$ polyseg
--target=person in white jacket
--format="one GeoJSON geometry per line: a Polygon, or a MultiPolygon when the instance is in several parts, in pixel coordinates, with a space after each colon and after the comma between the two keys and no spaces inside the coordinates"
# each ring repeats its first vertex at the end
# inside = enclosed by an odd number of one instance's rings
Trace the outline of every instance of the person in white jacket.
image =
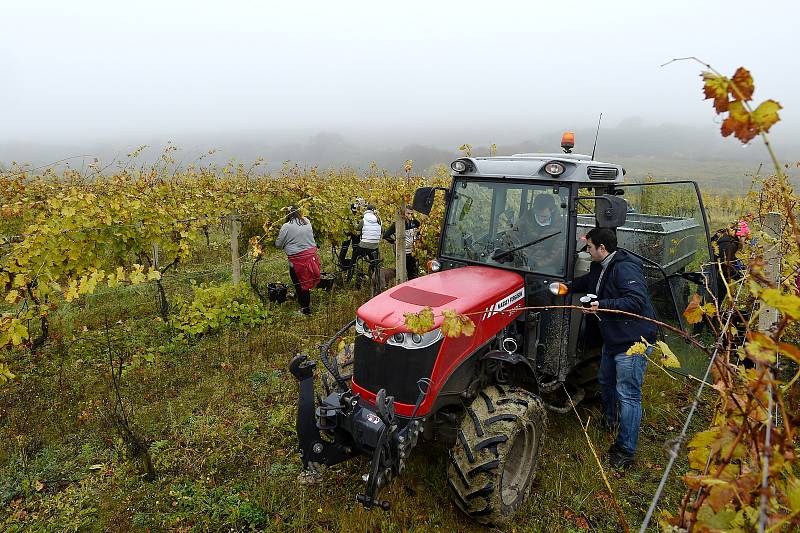
{"type": "MultiPolygon", "coordinates": [[[[382,237],[382,228],[380,219],[373,205],[369,204],[366,209],[357,227],[360,234],[360,241],[354,248],[352,259],[352,264],[355,265],[356,261],[361,257],[367,257],[371,260],[378,260],[378,247],[382,237]]],[[[348,275],[348,280],[352,278],[353,270],[351,269],[348,275]]]]}

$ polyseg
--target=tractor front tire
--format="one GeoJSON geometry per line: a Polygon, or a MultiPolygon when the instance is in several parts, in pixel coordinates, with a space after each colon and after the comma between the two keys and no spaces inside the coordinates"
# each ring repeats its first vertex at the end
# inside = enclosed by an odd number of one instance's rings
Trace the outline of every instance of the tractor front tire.
{"type": "Polygon", "coordinates": [[[537,470],[547,424],[545,408],[540,398],[523,389],[504,386],[489,386],[480,392],[467,409],[450,456],[448,468],[448,482],[456,505],[466,514],[479,523],[497,525],[507,522],[527,498],[537,470]]]}

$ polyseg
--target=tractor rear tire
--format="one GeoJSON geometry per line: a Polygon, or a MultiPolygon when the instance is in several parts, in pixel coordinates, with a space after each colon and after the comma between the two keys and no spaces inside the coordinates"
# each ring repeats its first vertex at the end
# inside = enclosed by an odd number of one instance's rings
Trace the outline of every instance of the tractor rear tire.
{"type": "Polygon", "coordinates": [[[456,443],[451,450],[448,468],[448,481],[455,504],[467,515],[481,524],[499,525],[508,521],[527,498],[537,470],[547,424],[546,411],[541,399],[526,390],[505,386],[490,386],[480,392],[467,410],[458,433],[456,443]]]}

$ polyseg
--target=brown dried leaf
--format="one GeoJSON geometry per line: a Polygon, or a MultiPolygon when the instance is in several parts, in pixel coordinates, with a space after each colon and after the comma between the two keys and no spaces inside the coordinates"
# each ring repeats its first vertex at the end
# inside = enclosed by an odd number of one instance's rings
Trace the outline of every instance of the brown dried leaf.
{"type": "Polygon", "coordinates": [[[721,128],[721,134],[726,137],[732,134],[743,143],[747,143],[755,137],[759,132],[757,125],[751,120],[751,116],[741,101],[732,101],[729,106],[729,115],[723,122],[721,128]]]}
{"type": "Polygon", "coordinates": [[[739,67],[736,71],[731,81],[738,91],[738,92],[731,87],[730,88],[731,95],[734,100],[742,100],[747,101],[751,100],[755,88],[753,79],[749,71],[743,67],[739,67]]]}
{"type": "Polygon", "coordinates": [[[699,294],[695,293],[683,313],[684,316],[689,324],[695,324],[699,323],[702,319],[703,315],[703,311],[700,305],[701,298],[699,294]]]}

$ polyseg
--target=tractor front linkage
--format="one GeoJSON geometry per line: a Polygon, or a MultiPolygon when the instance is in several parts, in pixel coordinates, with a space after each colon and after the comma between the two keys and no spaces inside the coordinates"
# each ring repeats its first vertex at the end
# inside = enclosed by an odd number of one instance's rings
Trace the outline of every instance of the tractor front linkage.
{"type": "Polygon", "coordinates": [[[366,485],[364,492],[356,495],[356,500],[368,509],[376,506],[386,511],[390,506],[389,502],[379,499],[379,491],[404,470],[407,458],[414,447],[422,430],[423,419],[414,416],[427,393],[427,380],[420,380],[420,393],[411,417],[398,417],[394,410],[394,397],[386,395],[385,388],[378,391],[374,406],[352,391],[346,383],[350,376],[341,377],[336,356],[329,357],[330,346],[353,324],[353,320],[320,348],[321,360],[336,383],[331,387],[326,376],[321,377],[327,398],[322,399],[314,394],[314,369],[317,363],[304,354],[296,355],[290,363],[289,370],[298,381],[299,395],[296,425],[301,460],[308,471],[318,474],[322,465],[331,466],[361,454],[371,457],[370,470],[364,477],[366,485]]]}

